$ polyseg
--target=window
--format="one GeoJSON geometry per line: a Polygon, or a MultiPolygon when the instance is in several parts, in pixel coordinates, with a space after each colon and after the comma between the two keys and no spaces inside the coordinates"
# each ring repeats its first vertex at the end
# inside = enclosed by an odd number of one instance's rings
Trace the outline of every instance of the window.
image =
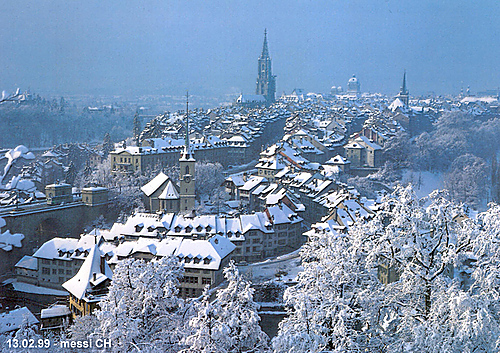
{"type": "Polygon", "coordinates": [[[65,270],[60,268],[58,270],[58,274],[64,274],[65,272],[65,270]]]}
{"type": "Polygon", "coordinates": [[[186,276],[184,276],[181,280],[181,282],[194,284],[198,284],[198,277],[186,276]]]}
{"type": "Polygon", "coordinates": [[[45,274],[50,275],[50,269],[45,267],[42,267],[42,274],[45,274]]]}
{"type": "Polygon", "coordinates": [[[57,275],[57,269],[52,269],[52,273],[53,275],[57,275]]]}
{"type": "Polygon", "coordinates": [[[185,174],[189,174],[189,166],[186,166],[185,169],[185,174]]]}
{"type": "Polygon", "coordinates": [[[65,281],[64,278],[65,277],[59,277],[59,283],[63,283],[65,281]]]}
{"type": "Polygon", "coordinates": [[[253,248],[253,252],[258,252],[259,251],[258,247],[254,246],[253,248]]]}
{"type": "Polygon", "coordinates": [[[211,278],[207,278],[203,277],[202,280],[202,284],[205,285],[211,285],[211,278]]]}
{"type": "Polygon", "coordinates": [[[66,275],[72,275],[72,271],[70,270],[66,270],[66,275]]]}
{"type": "Polygon", "coordinates": [[[50,260],[46,259],[42,259],[42,264],[50,264],[51,263],[50,260]]]}

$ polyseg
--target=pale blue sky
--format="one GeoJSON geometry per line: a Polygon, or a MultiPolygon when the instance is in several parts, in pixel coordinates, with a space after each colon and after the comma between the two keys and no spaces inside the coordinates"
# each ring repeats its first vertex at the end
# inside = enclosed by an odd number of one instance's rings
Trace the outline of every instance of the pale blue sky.
{"type": "Polygon", "coordinates": [[[499,59],[500,5],[499,1],[445,0],[354,0],[320,1],[178,0],[137,1],[121,0],[89,1],[25,0],[14,1],[0,0],[0,89],[27,88],[43,93],[62,94],[84,93],[93,94],[124,94],[139,95],[145,93],[183,94],[187,88],[194,94],[214,95],[235,92],[254,93],[258,57],[261,51],[264,27],[268,29],[269,45],[279,93],[298,87],[317,92],[327,92],[332,85],[345,85],[351,74],[357,74],[363,91],[396,93],[400,86],[403,69],[407,70],[409,88],[412,93],[421,94],[431,91],[438,93],[458,93],[462,84],[474,90],[500,87],[499,59]]]}

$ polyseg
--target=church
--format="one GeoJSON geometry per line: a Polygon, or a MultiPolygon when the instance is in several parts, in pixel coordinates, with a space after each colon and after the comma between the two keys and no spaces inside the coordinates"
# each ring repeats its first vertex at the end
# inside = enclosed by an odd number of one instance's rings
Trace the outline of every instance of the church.
{"type": "Polygon", "coordinates": [[[156,212],[160,211],[170,213],[191,213],[195,208],[195,165],[196,161],[193,153],[190,147],[189,134],[189,104],[187,99],[186,106],[186,115],[185,128],[186,132],[184,149],[181,153],[179,161],[179,185],[177,185],[166,175],[162,172],[141,188],[145,197],[145,203],[150,212],[156,212]]]}
{"type": "Polygon", "coordinates": [[[268,106],[275,102],[276,84],[276,75],[272,75],[272,62],[269,53],[267,37],[267,29],[264,32],[264,39],[262,52],[258,60],[258,73],[256,83],[256,91],[255,95],[240,94],[236,101],[236,105],[251,107],[266,105],[268,106]]]}

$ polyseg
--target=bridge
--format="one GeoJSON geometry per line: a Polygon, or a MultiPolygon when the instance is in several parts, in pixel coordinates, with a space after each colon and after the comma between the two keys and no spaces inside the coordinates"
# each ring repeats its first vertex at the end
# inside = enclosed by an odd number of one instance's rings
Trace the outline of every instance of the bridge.
{"type": "Polygon", "coordinates": [[[14,247],[11,252],[0,251],[0,273],[4,274],[13,271],[15,264],[25,255],[32,255],[37,248],[47,241],[55,237],[73,237],[78,238],[83,231],[84,225],[89,223],[96,219],[101,215],[107,216],[108,210],[108,202],[102,203],[98,205],[88,205],[81,200],[75,197],[75,201],[63,203],[55,205],[48,205],[45,201],[0,208],[0,217],[4,219],[6,223],[6,227],[3,231],[7,229],[12,233],[22,233],[25,237],[22,241],[22,247],[18,248],[14,247]]]}

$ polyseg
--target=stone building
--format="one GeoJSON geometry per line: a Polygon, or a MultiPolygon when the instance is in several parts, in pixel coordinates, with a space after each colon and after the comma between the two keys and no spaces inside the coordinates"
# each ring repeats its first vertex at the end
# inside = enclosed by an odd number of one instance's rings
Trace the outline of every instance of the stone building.
{"type": "Polygon", "coordinates": [[[267,31],[266,29],[264,35],[264,40],[262,52],[258,60],[258,73],[256,85],[256,95],[260,95],[264,96],[267,104],[271,104],[275,101],[276,83],[276,76],[272,74],[272,70],[271,59],[269,53],[268,45],[267,40],[267,31]]]}

